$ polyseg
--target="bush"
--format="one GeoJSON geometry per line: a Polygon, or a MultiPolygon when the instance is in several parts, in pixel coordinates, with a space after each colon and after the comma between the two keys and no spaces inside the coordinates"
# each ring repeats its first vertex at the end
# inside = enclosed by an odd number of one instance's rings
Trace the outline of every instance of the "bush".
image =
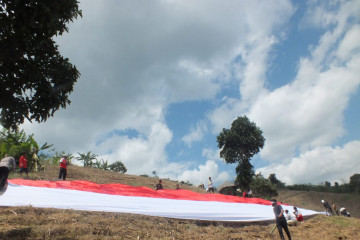
{"type": "Polygon", "coordinates": [[[278,196],[278,193],[276,189],[276,185],[271,183],[269,180],[264,178],[261,174],[258,174],[254,176],[252,181],[250,185],[250,187],[253,193],[256,197],[266,198],[270,198],[276,196],[278,196]]]}

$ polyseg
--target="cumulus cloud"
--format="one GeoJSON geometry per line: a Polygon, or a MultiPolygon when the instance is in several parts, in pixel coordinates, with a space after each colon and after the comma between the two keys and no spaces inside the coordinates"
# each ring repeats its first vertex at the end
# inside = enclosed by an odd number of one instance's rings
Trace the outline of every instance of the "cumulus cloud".
{"type": "Polygon", "coordinates": [[[207,187],[207,182],[209,177],[212,177],[212,179],[216,185],[219,185],[230,178],[229,174],[226,172],[218,172],[219,168],[217,163],[216,162],[212,160],[208,160],[204,165],[200,164],[197,168],[191,170],[187,170],[178,176],[179,181],[189,181],[194,184],[199,185],[199,184],[203,184],[207,187]]]}
{"type": "Polygon", "coordinates": [[[264,160],[286,166],[299,156],[317,149],[330,148],[332,144],[344,134],[344,112],[351,96],[359,86],[359,41],[355,41],[359,35],[359,25],[349,23],[358,19],[360,15],[356,1],[339,2],[338,8],[330,8],[315,1],[317,7],[310,7],[303,21],[311,20],[307,27],[324,28],[324,33],[317,44],[309,47],[310,56],[299,59],[296,77],[281,87],[271,90],[267,89],[267,74],[274,58],[271,54],[275,46],[286,39],[284,27],[296,10],[289,0],[275,1],[179,1],[175,0],[161,1],[87,1],[80,2],[80,7],[83,11],[83,17],[70,24],[70,32],[56,39],[63,55],[76,65],[81,73],[81,77],[75,87],[70,99],[73,103],[66,109],[60,110],[46,122],[41,124],[27,123],[22,126],[27,133],[34,133],[37,141],[52,143],[59,150],[73,153],[90,151],[112,162],[120,160],[125,164],[131,174],[150,174],[154,169],[163,177],[169,177],[198,184],[211,176],[217,181],[228,180],[230,174],[220,170],[218,151],[206,147],[198,152],[204,157],[199,162],[189,161],[173,162],[166,150],[170,143],[183,141],[188,147],[220,132],[223,127],[227,128],[236,117],[245,114],[262,129],[267,140],[261,156],[264,160]],[[174,139],[174,130],[167,123],[167,109],[169,105],[193,101],[208,101],[216,107],[207,110],[204,119],[197,119],[182,129],[191,129],[188,133],[182,133],[179,139],[174,139]],[[223,93],[230,89],[236,89],[231,97],[223,93]],[[128,130],[137,133],[131,135],[128,130]]]}
{"type": "Polygon", "coordinates": [[[360,171],[359,163],[356,159],[360,158],[360,141],[352,141],[341,147],[332,147],[326,146],[313,148],[313,149],[302,153],[297,157],[292,158],[287,164],[273,164],[263,168],[257,169],[257,171],[262,173],[265,177],[272,173],[276,173],[278,179],[288,184],[303,183],[305,184],[310,183],[323,183],[324,181],[328,181],[334,183],[335,181],[341,184],[349,181],[349,177],[360,171]]]}
{"type": "MultiPolygon", "coordinates": [[[[331,149],[332,144],[344,135],[344,113],[351,97],[359,88],[360,80],[359,61],[360,57],[359,52],[360,42],[355,40],[359,34],[358,25],[350,25],[347,21],[352,18],[358,18],[359,6],[352,2],[346,2],[338,8],[328,8],[322,5],[317,5],[316,9],[307,11],[307,16],[311,16],[312,26],[321,27],[327,27],[331,25],[321,36],[317,45],[311,46],[309,57],[299,59],[298,71],[295,79],[289,79],[289,83],[270,91],[266,89],[263,83],[254,88],[259,92],[255,95],[253,90],[247,86],[247,82],[255,82],[244,75],[238,75],[241,82],[241,96],[251,95],[256,98],[226,98],[219,107],[209,114],[209,118],[213,124],[215,133],[222,126],[230,125],[234,116],[245,114],[263,130],[266,141],[265,147],[260,153],[261,158],[274,163],[274,168],[268,168],[277,173],[281,169],[283,179],[291,183],[298,181],[313,182],[325,177],[325,173],[312,176],[315,172],[310,170],[313,162],[324,162],[319,154],[309,158],[301,157],[302,164],[296,169],[296,165],[300,162],[296,156],[303,156],[310,152],[313,153],[320,149],[331,149]],[[298,177],[292,178],[295,167],[298,177]]],[[[255,57],[260,59],[259,64],[265,67],[258,69],[255,79],[264,79],[266,68],[269,60],[268,56],[272,45],[268,44],[261,53],[255,57]]],[[[244,72],[251,71],[251,60],[244,68],[244,72]]],[[[332,160],[338,159],[341,163],[342,158],[332,156],[332,160]]],[[[270,173],[266,167],[258,170],[270,173]]],[[[353,150],[353,148],[344,148],[343,152],[353,150]]],[[[351,159],[346,159],[344,163],[351,162],[351,159]]]]}
{"type": "Polygon", "coordinates": [[[188,134],[182,137],[182,141],[184,142],[190,147],[192,142],[199,141],[203,139],[204,135],[207,131],[207,123],[204,121],[199,121],[195,127],[190,130],[192,131],[188,134]]]}

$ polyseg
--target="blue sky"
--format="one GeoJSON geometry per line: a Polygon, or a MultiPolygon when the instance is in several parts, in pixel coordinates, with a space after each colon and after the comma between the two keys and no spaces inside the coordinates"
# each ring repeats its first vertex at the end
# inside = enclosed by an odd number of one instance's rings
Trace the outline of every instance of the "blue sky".
{"type": "Polygon", "coordinates": [[[125,164],[130,174],[151,174],[155,169],[159,177],[191,182],[195,184],[206,183],[210,175],[217,185],[235,178],[235,165],[227,165],[220,159],[216,139],[222,128],[228,128],[236,117],[246,115],[262,129],[266,142],[264,148],[252,160],[255,169],[266,177],[271,173],[275,173],[279,179],[289,184],[299,183],[348,182],[350,176],[360,172],[358,161],[360,154],[359,100],[360,68],[360,1],[329,1],[204,1],[155,0],[151,1],[102,1],[88,0],[79,2],[84,17],[69,24],[69,32],[56,39],[61,51],[81,71],[81,76],[70,98],[71,105],[59,111],[45,123],[25,123],[22,127],[28,133],[33,133],[39,142],[53,143],[58,150],[76,154],[90,151],[111,163],[120,160],[125,164]]]}

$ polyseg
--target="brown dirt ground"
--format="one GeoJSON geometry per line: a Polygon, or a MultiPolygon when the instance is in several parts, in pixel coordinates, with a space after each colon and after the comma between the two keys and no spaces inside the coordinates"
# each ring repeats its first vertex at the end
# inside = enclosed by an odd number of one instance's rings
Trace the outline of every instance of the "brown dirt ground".
{"type": "MultiPolygon", "coordinates": [[[[270,232],[274,225],[274,221],[259,223],[230,223],[193,221],[172,219],[129,214],[65,210],[57,209],[41,209],[29,207],[0,207],[0,239],[26,239],[30,240],[45,239],[53,240],[88,239],[172,239],[202,239],[206,240],[239,239],[279,239],[278,231],[270,232]]],[[[318,215],[312,218],[307,219],[298,226],[290,228],[293,239],[322,239],[326,240],[335,239],[360,239],[360,219],[333,216],[329,217],[322,215],[318,215]]],[[[142,177],[74,166],[70,166],[68,170],[68,180],[86,180],[99,183],[120,183],[137,186],[147,186],[153,188],[157,182],[157,178],[142,177]]],[[[319,200],[324,199],[338,203],[359,202],[358,196],[330,194],[294,191],[281,191],[278,200],[305,208],[322,211],[319,200]]],[[[44,172],[30,174],[30,179],[55,180],[58,173],[58,167],[48,166],[44,172]]],[[[175,188],[177,181],[163,180],[164,188],[175,188]]],[[[202,190],[184,184],[180,187],[201,192],[202,190]]],[[[11,174],[9,178],[18,178],[18,174],[11,174]]]]}

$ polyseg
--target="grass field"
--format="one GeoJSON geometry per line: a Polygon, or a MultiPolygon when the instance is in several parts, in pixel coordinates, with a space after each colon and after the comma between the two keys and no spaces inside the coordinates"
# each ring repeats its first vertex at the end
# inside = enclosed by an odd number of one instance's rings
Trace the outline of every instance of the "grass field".
{"type": "MultiPolygon", "coordinates": [[[[113,213],[64,210],[54,209],[41,209],[30,207],[1,207],[0,212],[0,239],[53,239],[57,240],[78,239],[202,239],[216,240],[229,239],[279,239],[278,232],[269,233],[274,225],[273,221],[260,223],[229,223],[192,221],[144,216],[140,215],[113,213]]],[[[295,191],[281,191],[278,200],[298,207],[322,211],[321,199],[332,201],[339,205],[343,203],[354,217],[349,218],[336,216],[330,217],[319,215],[306,220],[298,226],[289,228],[294,239],[360,239],[360,223],[359,214],[360,202],[359,195],[337,194],[295,191]]],[[[129,175],[75,166],[70,166],[68,170],[68,180],[86,180],[98,183],[121,183],[136,186],[147,186],[153,188],[159,179],[129,175]]],[[[30,179],[53,180],[57,179],[58,167],[48,166],[44,172],[30,173],[30,179]]],[[[165,188],[175,188],[177,182],[164,179],[163,184],[165,188]]],[[[181,188],[202,192],[203,190],[181,183],[181,188]]],[[[18,174],[12,174],[9,178],[18,178],[18,174]]]]}

